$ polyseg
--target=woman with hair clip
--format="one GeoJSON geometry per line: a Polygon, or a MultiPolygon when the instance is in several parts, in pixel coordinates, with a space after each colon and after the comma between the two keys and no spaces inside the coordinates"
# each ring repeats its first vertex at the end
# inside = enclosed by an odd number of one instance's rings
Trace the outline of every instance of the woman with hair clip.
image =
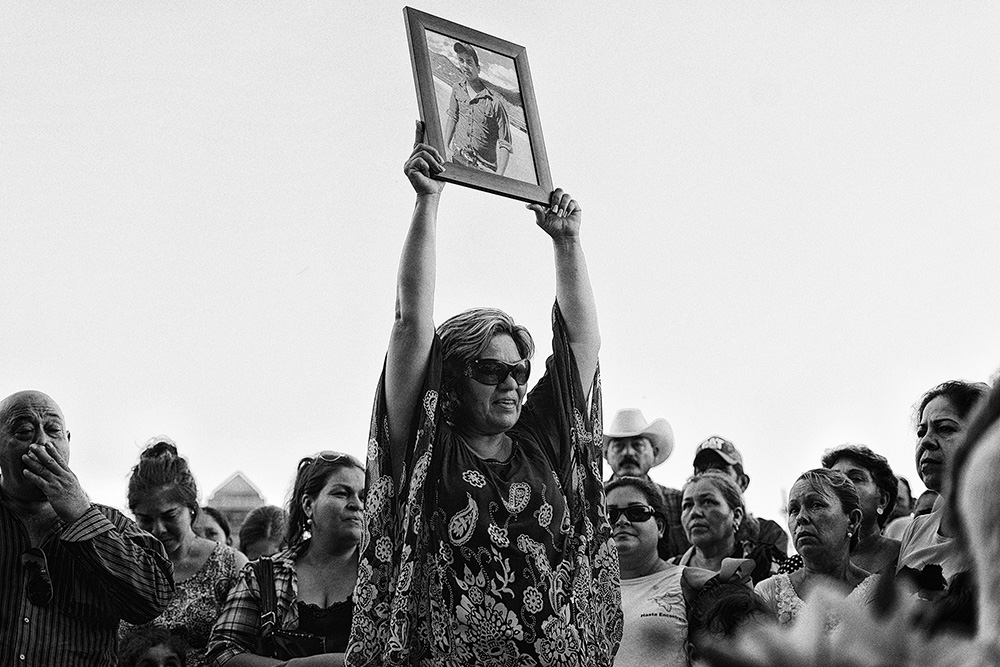
{"type": "Polygon", "coordinates": [[[271,556],[262,556],[246,567],[225,605],[212,632],[208,655],[213,665],[233,667],[284,665],[295,667],[343,665],[354,606],[353,594],[357,577],[365,492],[364,467],[348,454],[327,451],[300,460],[288,508],[286,534],[287,548],[271,556]]]}
{"type": "MultiPolygon", "coordinates": [[[[200,511],[196,482],[187,461],[179,456],[175,444],[168,438],[161,436],[152,439],[141,454],[139,462],[133,468],[128,484],[128,504],[139,526],[161,541],[173,566],[176,588],[174,596],[166,609],[151,625],[168,629],[181,637],[189,645],[185,663],[190,667],[202,667],[207,664],[205,656],[210,631],[240,570],[247,561],[243,554],[230,547],[196,535],[193,526],[200,511]]],[[[132,627],[123,622],[122,633],[132,627]]]]}
{"type": "MultiPolygon", "coordinates": [[[[436,219],[444,160],[435,148],[422,143],[423,128],[418,123],[415,147],[403,168],[417,199],[398,269],[396,315],[370,430],[365,545],[359,570],[358,604],[347,662],[351,665],[521,665],[610,666],[622,633],[616,554],[604,505],[598,355],[600,342],[595,305],[580,239],[581,209],[576,201],[562,190],[552,192],[547,205],[530,204],[537,224],[551,238],[555,259],[556,302],[552,310],[553,350],[535,387],[527,393],[534,344],[529,332],[502,311],[490,308],[470,309],[434,327],[436,219]]],[[[500,277],[509,290],[517,287],[517,271],[512,268],[500,277]]]]}

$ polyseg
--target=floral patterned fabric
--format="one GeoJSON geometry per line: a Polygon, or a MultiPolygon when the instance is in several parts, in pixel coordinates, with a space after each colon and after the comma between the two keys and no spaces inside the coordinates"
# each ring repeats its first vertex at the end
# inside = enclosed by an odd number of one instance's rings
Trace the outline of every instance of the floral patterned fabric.
{"type": "MultiPolygon", "coordinates": [[[[235,584],[239,571],[236,566],[236,551],[232,548],[218,543],[203,566],[193,576],[176,584],[175,593],[169,604],[162,614],[148,625],[165,628],[182,637],[190,645],[186,657],[186,667],[205,667],[207,646],[211,630],[222,609],[230,590],[235,584]]],[[[120,637],[134,626],[121,622],[120,637]]]]}
{"type": "MultiPolygon", "coordinates": [[[[778,574],[757,584],[755,590],[775,612],[779,623],[784,625],[793,623],[806,603],[798,596],[787,574],[778,574]]],[[[859,583],[846,599],[862,607],[871,601],[878,579],[878,575],[870,575],[859,583]]],[[[831,632],[840,622],[840,618],[833,615],[828,615],[824,627],[831,632]]]]}
{"type": "Polygon", "coordinates": [[[369,442],[365,523],[351,640],[346,661],[351,666],[401,665],[503,667],[611,665],[622,634],[618,560],[605,510],[602,477],[600,376],[595,375],[589,412],[558,305],[553,310],[554,354],[547,360],[545,374],[528,396],[517,424],[507,434],[514,440],[511,456],[503,462],[481,460],[444,421],[438,402],[442,360],[436,337],[421,397],[422,407],[404,452],[390,449],[383,377],[379,385],[369,442]]]}

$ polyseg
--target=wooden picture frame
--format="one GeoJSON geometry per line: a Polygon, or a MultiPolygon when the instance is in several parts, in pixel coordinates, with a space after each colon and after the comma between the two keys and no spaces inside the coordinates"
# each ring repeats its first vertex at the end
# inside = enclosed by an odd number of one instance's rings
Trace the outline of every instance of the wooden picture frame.
{"type": "Polygon", "coordinates": [[[434,147],[446,158],[445,169],[439,179],[528,202],[547,204],[553,187],[525,48],[515,44],[406,6],[404,12],[420,115],[425,127],[425,142],[434,147]]]}

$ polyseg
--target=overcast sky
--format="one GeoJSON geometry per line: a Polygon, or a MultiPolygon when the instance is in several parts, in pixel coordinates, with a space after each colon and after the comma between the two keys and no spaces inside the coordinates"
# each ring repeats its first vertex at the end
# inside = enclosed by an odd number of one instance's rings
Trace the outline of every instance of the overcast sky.
{"type": "MultiPolygon", "coordinates": [[[[677,438],[675,453],[653,476],[678,487],[689,473],[694,446],[709,434],[724,434],[742,449],[752,481],[747,502],[756,514],[778,519],[782,491],[827,448],[846,441],[867,443],[913,481],[911,406],[930,386],[953,377],[986,381],[1000,365],[1000,168],[1000,48],[1000,5],[994,2],[614,2],[422,1],[416,8],[526,46],[554,182],[576,196],[584,210],[584,240],[601,316],[605,422],[626,405],[671,421],[677,438]]],[[[127,476],[147,437],[168,433],[191,461],[205,497],[237,468],[273,502],[282,503],[298,458],[328,448],[364,456],[372,402],[392,320],[396,264],[414,199],[400,168],[410,149],[417,108],[401,5],[384,2],[80,2],[4,0],[0,16],[0,396],[28,387],[46,391],[62,405],[72,432],[72,465],[95,500],[122,507],[127,476]]],[[[471,305],[498,305],[528,326],[547,355],[554,278],[550,243],[519,202],[449,184],[440,210],[437,321],[471,305]]]]}

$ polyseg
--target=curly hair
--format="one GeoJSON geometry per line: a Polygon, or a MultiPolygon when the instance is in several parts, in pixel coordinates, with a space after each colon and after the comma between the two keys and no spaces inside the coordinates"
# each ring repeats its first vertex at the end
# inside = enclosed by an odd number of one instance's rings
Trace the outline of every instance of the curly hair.
{"type": "Polygon", "coordinates": [[[681,489],[682,493],[691,485],[703,481],[707,482],[717,490],[731,510],[740,509],[743,514],[743,518],[735,534],[735,538],[737,542],[748,539],[755,539],[759,531],[758,521],[747,512],[742,491],[738,484],[730,477],[721,471],[713,469],[709,469],[689,477],[681,489]]]}
{"type": "Polygon", "coordinates": [[[168,499],[188,507],[192,513],[192,522],[200,512],[197,485],[186,458],[179,456],[176,445],[168,436],[156,436],[149,440],[140,456],[139,462],[132,468],[127,487],[127,500],[130,509],[134,511],[137,505],[148,495],[162,489],[168,489],[168,499]]]}
{"type": "Polygon", "coordinates": [[[821,462],[824,468],[831,468],[840,460],[847,459],[856,463],[869,472],[876,486],[880,492],[886,494],[889,500],[882,514],[877,515],[877,523],[880,528],[884,526],[892,512],[896,504],[899,482],[890,465],[887,458],[876,453],[868,447],[860,444],[847,443],[826,451],[821,462]]]}
{"type": "Polygon", "coordinates": [[[531,335],[523,325],[519,325],[504,311],[493,308],[472,308],[445,320],[435,331],[440,341],[443,366],[440,396],[440,404],[443,416],[447,422],[452,423],[461,405],[460,382],[467,364],[480,356],[496,336],[509,335],[513,340],[522,359],[529,359],[533,356],[535,348],[531,335]]]}
{"type": "Polygon", "coordinates": [[[307,529],[307,517],[301,501],[306,497],[315,498],[322,490],[333,472],[340,469],[356,468],[365,474],[365,468],[359,461],[350,455],[336,452],[322,452],[314,456],[305,457],[298,463],[296,476],[287,509],[288,519],[285,531],[285,542],[288,547],[293,547],[301,542],[307,529]]]}
{"type": "MultiPolygon", "coordinates": [[[[821,494],[831,495],[839,500],[845,516],[849,516],[855,510],[861,511],[860,497],[854,484],[847,476],[840,472],[826,468],[817,468],[802,473],[794,482],[804,481],[821,494]]],[[[860,539],[860,531],[855,531],[850,539],[849,551],[853,551],[860,539]]]]}

